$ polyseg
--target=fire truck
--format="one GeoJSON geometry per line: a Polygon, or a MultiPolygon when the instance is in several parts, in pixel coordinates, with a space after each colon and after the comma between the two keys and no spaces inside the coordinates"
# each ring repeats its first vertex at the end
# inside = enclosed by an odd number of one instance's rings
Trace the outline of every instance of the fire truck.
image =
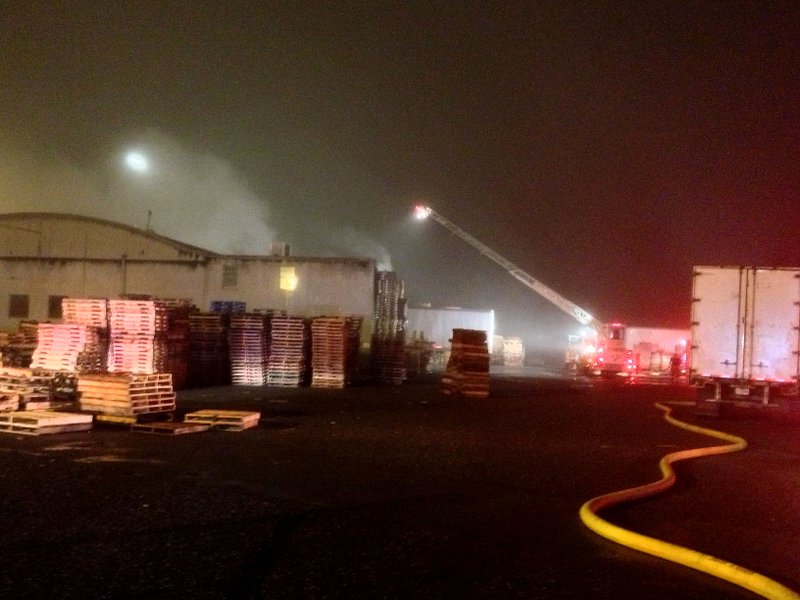
{"type": "Polygon", "coordinates": [[[606,376],[634,376],[638,369],[638,361],[636,355],[626,344],[626,327],[621,323],[601,323],[588,312],[547,286],[447,219],[427,205],[417,204],[413,210],[417,219],[431,218],[504,269],[513,277],[583,325],[582,334],[569,337],[566,355],[566,365],[569,370],[578,373],[606,376]]]}

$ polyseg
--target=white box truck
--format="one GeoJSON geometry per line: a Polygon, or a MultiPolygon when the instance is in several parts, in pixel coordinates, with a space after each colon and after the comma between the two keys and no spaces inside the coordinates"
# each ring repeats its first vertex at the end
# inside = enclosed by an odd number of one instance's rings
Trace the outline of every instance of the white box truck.
{"type": "Polygon", "coordinates": [[[800,348],[800,268],[767,268],[736,266],[695,266],[693,275],[691,326],[690,379],[697,388],[697,406],[699,414],[718,414],[721,403],[748,403],[759,406],[797,401],[800,348]]]}

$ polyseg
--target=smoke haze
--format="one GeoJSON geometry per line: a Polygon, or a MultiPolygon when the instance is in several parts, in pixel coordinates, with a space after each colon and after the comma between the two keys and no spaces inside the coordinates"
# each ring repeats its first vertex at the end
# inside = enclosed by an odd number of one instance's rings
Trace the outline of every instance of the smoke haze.
{"type": "Polygon", "coordinates": [[[373,258],[376,262],[376,266],[378,270],[389,271],[393,270],[390,254],[386,248],[374,240],[350,226],[345,226],[334,233],[332,239],[327,242],[334,253],[340,256],[344,255],[349,256],[366,257],[373,258]]]}
{"type": "Polygon", "coordinates": [[[194,153],[181,146],[177,141],[156,130],[148,130],[129,148],[121,149],[107,163],[84,168],[53,158],[46,159],[17,148],[4,148],[0,169],[0,209],[4,212],[65,212],[110,220],[144,229],[149,227],[158,234],[221,253],[264,254],[275,234],[269,223],[268,205],[251,190],[228,162],[211,155],[194,153]],[[138,173],[125,165],[125,155],[133,149],[146,157],[148,168],[138,173]]]}
{"type": "MultiPolygon", "coordinates": [[[[63,212],[104,219],[144,229],[149,228],[158,234],[219,253],[264,255],[278,235],[270,220],[269,203],[252,190],[247,182],[229,162],[211,154],[193,152],[163,132],[151,128],[130,144],[116,149],[105,163],[83,166],[52,157],[44,157],[32,151],[10,146],[0,147],[0,212],[63,212]],[[128,152],[138,152],[146,161],[146,166],[139,172],[125,163],[128,152]]],[[[318,242],[320,247],[300,250],[327,255],[367,257],[376,260],[379,269],[391,270],[391,259],[385,247],[351,226],[347,226],[318,242]]]]}

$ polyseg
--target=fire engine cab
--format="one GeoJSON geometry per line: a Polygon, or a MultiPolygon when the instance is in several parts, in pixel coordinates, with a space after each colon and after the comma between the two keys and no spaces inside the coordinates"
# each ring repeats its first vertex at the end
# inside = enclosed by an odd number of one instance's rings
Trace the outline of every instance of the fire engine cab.
{"type": "Polygon", "coordinates": [[[603,376],[634,376],[638,370],[638,359],[631,349],[627,347],[625,337],[626,328],[623,324],[615,322],[602,325],[601,336],[593,352],[587,349],[587,364],[593,374],[603,376]]]}

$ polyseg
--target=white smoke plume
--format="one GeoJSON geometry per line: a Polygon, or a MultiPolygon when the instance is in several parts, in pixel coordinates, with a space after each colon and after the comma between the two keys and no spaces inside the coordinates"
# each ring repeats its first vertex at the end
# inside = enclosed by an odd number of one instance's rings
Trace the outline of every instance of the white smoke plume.
{"type": "Polygon", "coordinates": [[[327,242],[332,251],[339,255],[371,258],[375,260],[377,269],[389,271],[393,270],[390,254],[386,248],[364,233],[358,231],[351,226],[345,226],[336,232],[327,242]]]}
{"type": "Polygon", "coordinates": [[[148,130],[129,148],[122,148],[104,164],[87,167],[38,156],[15,148],[0,147],[0,212],[64,212],[105,219],[153,231],[161,235],[217,252],[236,254],[265,254],[275,235],[270,225],[267,203],[255,194],[227,161],[213,155],[194,152],[157,130],[148,130]],[[125,158],[128,151],[139,152],[146,165],[138,172],[126,165],[125,158]]]}

